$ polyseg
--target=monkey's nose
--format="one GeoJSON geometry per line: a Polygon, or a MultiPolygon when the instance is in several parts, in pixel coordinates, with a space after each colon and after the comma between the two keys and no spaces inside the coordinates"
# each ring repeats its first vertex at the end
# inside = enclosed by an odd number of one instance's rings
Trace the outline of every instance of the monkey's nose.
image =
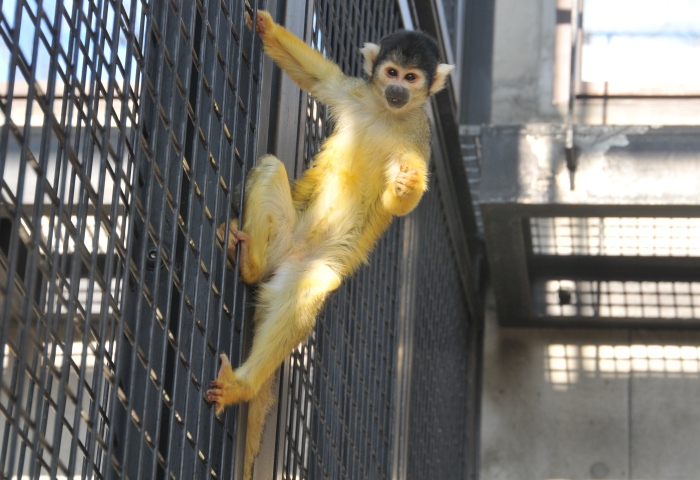
{"type": "Polygon", "coordinates": [[[403,87],[394,85],[391,85],[386,88],[385,92],[385,96],[389,105],[395,108],[399,108],[404,106],[408,102],[410,95],[407,89],[403,87]]]}

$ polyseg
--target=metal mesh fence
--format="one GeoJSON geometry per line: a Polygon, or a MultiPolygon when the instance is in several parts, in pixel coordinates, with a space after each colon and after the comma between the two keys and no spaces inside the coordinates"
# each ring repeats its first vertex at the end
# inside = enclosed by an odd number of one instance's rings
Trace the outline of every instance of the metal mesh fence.
{"type": "MultiPolygon", "coordinates": [[[[391,438],[393,414],[393,373],[397,314],[398,271],[401,261],[401,221],[396,221],[379,242],[370,260],[370,266],[360,270],[335,293],[318,319],[315,333],[304,346],[294,353],[289,362],[286,388],[286,432],[281,461],[282,478],[390,478],[391,438]]],[[[336,61],[347,74],[360,76],[362,55],[358,49],[367,41],[377,41],[384,35],[399,28],[400,20],[397,5],[392,1],[368,2],[345,2],[337,1],[315,1],[311,22],[311,45],[336,61]]],[[[324,107],[309,96],[303,161],[306,165],[318,150],[321,141],[332,129],[324,107]]]]}
{"type": "Polygon", "coordinates": [[[692,273],[700,255],[700,219],[691,217],[532,217],[525,220],[525,232],[529,246],[530,262],[545,269],[545,274],[535,278],[532,284],[533,308],[538,316],[618,319],[659,320],[663,322],[697,320],[700,316],[696,297],[700,287],[692,273]],[[602,266],[603,277],[600,272],[585,271],[577,276],[572,275],[576,262],[602,266]],[[550,265],[562,262],[571,262],[553,271],[550,265]],[[637,267],[630,262],[648,262],[637,267]]]}
{"type": "MultiPolygon", "coordinates": [[[[261,43],[244,25],[244,9],[268,6],[266,2],[208,1],[85,0],[81,2],[18,0],[2,2],[0,19],[0,66],[0,299],[0,429],[3,435],[0,457],[3,478],[238,478],[242,445],[237,407],[217,420],[203,394],[218,368],[218,353],[228,353],[234,366],[242,360],[249,297],[224,249],[229,235],[217,239],[217,225],[242,214],[241,189],[271,118],[261,43]]],[[[312,338],[287,361],[282,390],[283,442],[276,447],[282,478],[390,478],[395,445],[396,381],[401,289],[406,253],[406,222],[398,218],[380,241],[369,263],[331,297],[312,338]]],[[[464,472],[467,431],[474,392],[472,365],[475,338],[471,332],[441,209],[439,185],[433,184],[416,216],[429,232],[420,235],[420,249],[438,252],[434,260],[422,255],[417,282],[427,285],[414,302],[418,335],[414,348],[435,361],[414,364],[411,426],[413,463],[447,462],[448,453],[460,460],[434,472],[464,472]],[[451,317],[446,328],[431,323],[436,312],[451,317]],[[440,453],[439,429],[447,429],[449,445],[440,453]],[[432,396],[421,398],[420,389],[429,389],[432,396]]],[[[401,27],[398,4],[392,0],[366,1],[316,0],[307,19],[310,42],[353,75],[361,74],[359,47],[401,27]]],[[[308,99],[302,169],[332,128],[323,106],[308,99]]]]}
{"type": "Polygon", "coordinates": [[[469,478],[476,470],[469,446],[475,431],[474,418],[476,382],[476,355],[478,351],[480,328],[470,316],[460,285],[437,178],[433,176],[430,189],[414,212],[416,225],[416,281],[414,308],[415,320],[412,355],[407,479],[442,478],[446,479],[469,478]]]}
{"type": "Polygon", "coordinates": [[[536,312],[540,315],[563,317],[581,316],[586,317],[653,319],[672,319],[690,320],[700,318],[700,282],[579,280],[565,279],[555,279],[535,282],[533,287],[535,300],[534,305],[536,312]]]}
{"type": "Polygon", "coordinates": [[[0,65],[0,96],[3,120],[0,141],[1,202],[0,207],[0,262],[2,389],[0,395],[2,446],[0,461],[4,477],[57,478],[74,475],[91,477],[176,478],[232,477],[236,431],[235,409],[219,422],[203,398],[203,389],[217,371],[216,352],[223,351],[240,358],[245,292],[227,266],[224,252],[214,233],[217,224],[239,213],[240,197],[235,187],[254,160],[262,47],[243,26],[243,2],[20,1],[3,3],[0,18],[0,54],[8,60],[0,65]]]}
{"type": "Polygon", "coordinates": [[[58,478],[73,473],[93,476],[107,464],[109,422],[106,411],[113,388],[114,357],[118,313],[123,295],[124,258],[129,230],[127,208],[132,196],[133,158],[139,140],[133,127],[138,117],[138,93],[142,83],[142,68],[137,58],[142,55],[147,29],[139,1],[118,5],[93,2],[74,3],[3,1],[0,17],[0,97],[3,125],[0,134],[0,172],[2,179],[0,205],[0,299],[2,322],[0,345],[2,388],[0,395],[2,440],[0,463],[4,477],[58,478]]]}
{"type": "Polygon", "coordinates": [[[538,217],[529,219],[532,253],[539,255],[606,255],[676,257],[700,257],[700,218],[665,217],[538,217]]]}

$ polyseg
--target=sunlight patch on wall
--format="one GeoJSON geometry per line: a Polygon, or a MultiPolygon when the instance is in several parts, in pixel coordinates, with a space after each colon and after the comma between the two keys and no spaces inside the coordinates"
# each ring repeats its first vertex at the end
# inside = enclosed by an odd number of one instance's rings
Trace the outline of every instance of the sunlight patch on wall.
{"type": "Polygon", "coordinates": [[[666,256],[677,257],[700,256],[700,218],[632,217],[537,217],[529,219],[533,253],[537,255],[598,255],[621,256],[666,256]]]}
{"type": "Polygon", "coordinates": [[[592,345],[550,344],[545,351],[545,380],[552,384],[555,390],[564,391],[583,378],[599,378],[624,379],[632,377],[639,378],[700,378],[700,346],[684,345],[646,345],[642,344],[624,345],[592,345]]]}
{"type": "Polygon", "coordinates": [[[548,280],[544,287],[544,305],[540,305],[541,310],[552,316],[575,316],[590,317],[687,319],[700,318],[700,282],[613,281],[577,281],[569,279],[548,280]]]}

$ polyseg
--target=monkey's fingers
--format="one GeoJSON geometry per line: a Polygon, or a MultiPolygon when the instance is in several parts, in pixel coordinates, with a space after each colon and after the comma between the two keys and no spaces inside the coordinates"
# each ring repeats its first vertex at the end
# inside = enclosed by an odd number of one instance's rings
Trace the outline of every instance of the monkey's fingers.
{"type": "Polygon", "coordinates": [[[253,392],[248,384],[237,377],[232,368],[227,356],[222,353],[221,358],[222,364],[216,379],[209,382],[211,387],[206,393],[206,397],[208,401],[216,404],[216,414],[218,417],[226,406],[243,401],[249,400],[252,396],[253,392]]]}
{"type": "Polygon", "coordinates": [[[232,231],[232,234],[235,238],[237,242],[244,243],[248,242],[250,240],[250,236],[246,233],[240,230],[234,230],[236,231],[232,231]]]}
{"type": "Polygon", "coordinates": [[[409,185],[416,185],[419,181],[419,176],[415,170],[411,170],[409,171],[401,172],[396,176],[395,182],[409,185]]]}
{"type": "Polygon", "coordinates": [[[246,10],[244,14],[245,22],[246,26],[250,29],[252,30],[253,22],[252,18],[249,12],[246,10]]]}
{"type": "Polygon", "coordinates": [[[396,194],[398,196],[405,196],[409,194],[413,189],[410,187],[403,185],[401,185],[397,184],[395,188],[396,194]]]}
{"type": "MultiPolygon", "coordinates": [[[[228,230],[229,232],[227,248],[229,259],[235,260],[236,256],[236,247],[239,242],[244,242],[248,241],[250,237],[246,234],[238,230],[238,221],[235,219],[231,219],[228,224],[228,230]]],[[[217,227],[216,232],[217,239],[223,244],[225,236],[226,223],[222,223],[217,227]]],[[[232,269],[232,264],[228,266],[232,269]]]]}
{"type": "Polygon", "coordinates": [[[216,235],[220,242],[224,242],[225,231],[228,225],[228,230],[230,235],[237,231],[238,223],[237,219],[231,219],[228,223],[224,222],[219,225],[216,230],[216,235]]]}

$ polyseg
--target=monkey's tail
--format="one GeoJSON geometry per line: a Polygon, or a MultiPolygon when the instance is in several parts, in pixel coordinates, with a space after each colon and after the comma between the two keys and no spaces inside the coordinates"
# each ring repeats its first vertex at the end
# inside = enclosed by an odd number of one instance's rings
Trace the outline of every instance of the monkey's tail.
{"type": "Polygon", "coordinates": [[[273,384],[275,379],[275,375],[271,375],[264,383],[258,392],[248,403],[248,412],[245,455],[244,468],[244,480],[251,480],[254,461],[260,449],[262,433],[264,429],[266,416],[270,410],[276,403],[276,397],[273,393],[273,384]]]}

